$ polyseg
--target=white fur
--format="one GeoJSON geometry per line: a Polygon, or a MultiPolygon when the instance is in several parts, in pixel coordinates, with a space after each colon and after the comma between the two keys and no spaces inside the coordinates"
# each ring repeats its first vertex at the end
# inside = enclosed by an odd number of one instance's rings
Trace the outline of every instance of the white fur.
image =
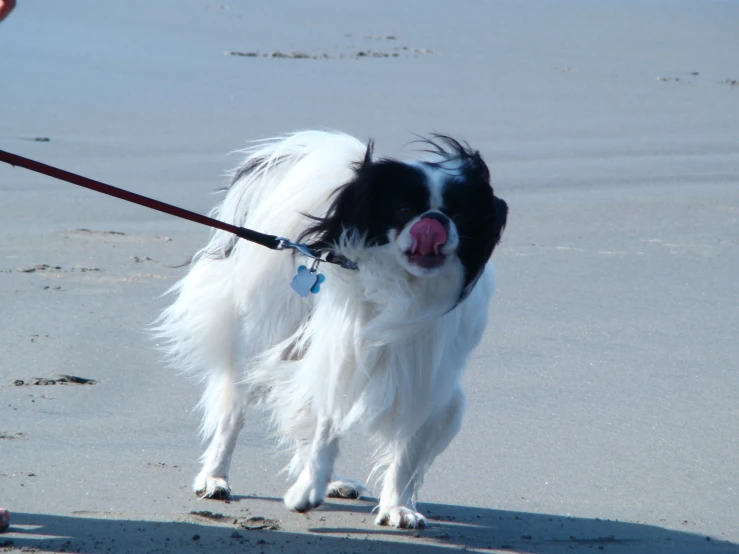
{"type": "Polygon", "coordinates": [[[411,164],[421,170],[427,175],[430,192],[430,209],[435,210],[439,210],[444,206],[443,193],[446,182],[446,176],[456,173],[456,167],[452,164],[447,163],[441,165],[446,170],[443,172],[435,170],[425,164],[416,162],[411,164]]]}
{"type": "MultiPolygon", "coordinates": [[[[424,526],[426,520],[416,510],[416,493],[432,460],[448,446],[460,427],[465,401],[459,380],[470,353],[481,339],[493,290],[493,272],[490,264],[468,298],[452,310],[463,284],[463,268],[454,255],[440,268],[413,275],[399,260],[397,242],[368,249],[357,236],[346,236],[338,252],[360,264],[357,272],[322,263],[320,270],[327,276],[319,294],[302,299],[287,285],[304,259],[239,240],[228,257],[211,255],[226,249],[230,236],[217,230],[188,273],[172,290],[178,298],[162,315],[157,328],[174,363],[201,379],[206,387],[199,406],[204,412],[202,432],[211,441],[193,489],[205,496],[227,495],[230,460],[248,403],[268,408],[279,436],[293,449],[290,473],[298,479],[284,497],[288,508],[304,511],[320,504],[330,484],[340,436],[356,424],[362,427],[378,450],[376,472],[382,479],[377,523],[406,527],[424,526]]],[[[247,151],[246,166],[259,158],[260,165],[236,181],[214,214],[227,222],[294,239],[309,223],[302,213],[325,215],[333,191],[353,178],[353,164],[363,161],[366,148],[360,141],[340,133],[304,132],[263,143],[247,151]]]]}

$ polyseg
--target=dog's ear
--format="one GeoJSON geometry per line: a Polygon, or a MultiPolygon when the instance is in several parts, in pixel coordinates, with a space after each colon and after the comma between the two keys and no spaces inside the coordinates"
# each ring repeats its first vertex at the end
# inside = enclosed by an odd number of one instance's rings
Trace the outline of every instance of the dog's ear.
{"type": "Polygon", "coordinates": [[[330,247],[337,243],[345,230],[351,227],[363,229],[369,224],[363,220],[371,217],[368,208],[368,196],[370,192],[372,169],[374,165],[373,159],[374,141],[369,139],[363,160],[355,163],[353,168],[355,173],[354,179],[335,190],[327,214],[323,217],[319,217],[309,214],[303,214],[315,222],[299,236],[299,241],[307,241],[312,247],[330,247]]]}
{"type": "Polygon", "coordinates": [[[500,198],[494,196],[494,206],[495,222],[493,240],[493,250],[500,241],[504,230],[507,224],[508,210],[508,206],[506,202],[500,198]]]}
{"type": "Polygon", "coordinates": [[[489,234],[482,253],[479,259],[479,265],[473,264],[467,266],[465,270],[470,271],[473,267],[477,266],[470,275],[469,272],[466,277],[466,283],[457,301],[457,305],[464,300],[470,294],[483,272],[486,264],[500,240],[507,223],[508,211],[508,206],[506,202],[500,198],[493,196],[493,208],[491,216],[488,220],[488,230],[489,234]]]}
{"type": "Polygon", "coordinates": [[[360,167],[368,166],[372,164],[373,155],[374,151],[374,139],[369,139],[366,150],[364,159],[360,167]]]}

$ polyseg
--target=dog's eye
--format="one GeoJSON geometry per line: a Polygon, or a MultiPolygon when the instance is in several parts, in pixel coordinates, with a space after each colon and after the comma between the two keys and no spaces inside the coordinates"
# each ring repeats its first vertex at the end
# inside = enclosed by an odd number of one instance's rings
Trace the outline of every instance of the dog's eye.
{"type": "Polygon", "coordinates": [[[458,225],[463,222],[467,219],[465,215],[461,212],[455,212],[450,215],[451,219],[458,225]]]}
{"type": "Polygon", "coordinates": [[[398,220],[403,221],[407,221],[416,215],[417,212],[413,206],[407,204],[401,206],[396,209],[396,216],[398,220]]]}

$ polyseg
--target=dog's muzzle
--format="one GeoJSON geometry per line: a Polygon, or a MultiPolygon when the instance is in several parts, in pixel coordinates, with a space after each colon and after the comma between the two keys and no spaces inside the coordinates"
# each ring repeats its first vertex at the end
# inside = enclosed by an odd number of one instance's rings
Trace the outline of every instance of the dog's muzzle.
{"type": "Polygon", "coordinates": [[[427,214],[414,224],[409,231],[413,242],[407,257],[410,262],[421,267],[429,269],[441,266],[444,262],[445,256],[441,252],[441,248],[448,242],[448,232],[449,222],[445,215],[432,212],[427,214]]]}

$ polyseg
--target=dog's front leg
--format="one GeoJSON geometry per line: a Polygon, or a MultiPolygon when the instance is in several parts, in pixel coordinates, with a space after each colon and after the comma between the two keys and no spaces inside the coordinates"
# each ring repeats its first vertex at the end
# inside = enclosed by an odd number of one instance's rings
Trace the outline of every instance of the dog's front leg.
{"type": "Polygon", "coordinates": [[[465,405],[465,397],[461,389],[457,389],[449,403],[443,408],[435,412],[408,441],[396,441],[389,449],[390,462],[384,474],[379,506],[375,523],[379,525],[389,525],[400,528],[426,527],[426,518],[416,510],[416,493],[423,481],[424,474],[433,461],[449,444],[460,428],[465,405]]]}
{"type": "Polygon", "coordinates": [[[203,467],[192,486],[196,494],[201,497],[222,500],[227,500],[231,495],[231,490],[228,481],[228,476],[232,457],[236,444],[237,437],[244,425],[244,415],[241,407],[236,407],[221,416],[218,426],[211,440],[209,447],[203,455],[203,467]]]}
{"type": "Polygon", "coordinates": [[[312,442],[307,450],[305,464],[294,485],[289,489],[284,498],[284,502],[287,508],[300,512],[305,512],[322,504],[333,470],[334,462],[338,453],[338,438],[333,434],[331,422],[328,418],[319,418],[316,424],[315,432],[312,442]]]}

